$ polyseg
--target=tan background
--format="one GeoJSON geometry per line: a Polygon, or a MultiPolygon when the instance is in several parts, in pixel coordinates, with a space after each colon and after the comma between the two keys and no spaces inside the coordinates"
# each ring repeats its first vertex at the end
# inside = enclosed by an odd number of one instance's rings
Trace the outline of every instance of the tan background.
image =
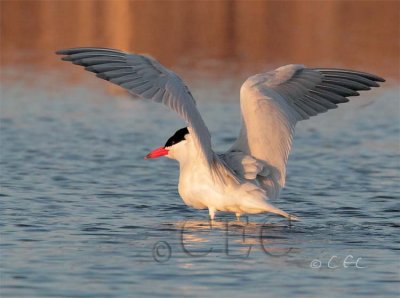
{"type": "Polygon", "coordinates": [[[123,0],[107,1],[103,0],[43,1],[1,0],[1,64],[21,62],[37,64],[54,65],[59,60],[51,54],[55,49],[89,45],[110,47],[151,54],[169,66],[177,64],[189,65],[200,64],[206,60],[221,61],[226,64],[245,65],[264,69],[266,65],[276,66],[289,63],[300,63],[313,66],[352,67],[399,79],[400,27],[400,1],[133,1],[123,0]]]}

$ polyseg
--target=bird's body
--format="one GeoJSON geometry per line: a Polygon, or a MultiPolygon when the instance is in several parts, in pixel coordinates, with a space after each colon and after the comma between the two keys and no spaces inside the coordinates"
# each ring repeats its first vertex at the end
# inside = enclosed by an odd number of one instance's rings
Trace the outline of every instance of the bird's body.
{"type": "MultiPolygon", "coordinates": [[[[212,219],[216,211],[234,212],[238,217],[242,214],[249,214],[267,212],[275,213],[286,217],[290,217],[287,213],[267,203],[268,198],[266,191],[259,187],[254,179],[247,179],[235,173],[231,165],[224,160],[225,156],[221,155],[213,154],[212,161],[212,167],[210,167],[199,158],[197,150],[191,138],[189,133],[184,141],[177,144],[166,156],[178,160],[180,168],[178,191],[185,204],[194,208],[199,209],[207,208],[212,219]]],[[[291,219],[296,219],[293,215],[291,219]]]]}
{"type": "Polygon", "coordinates": [[[218,155],[212,150],[210,134],[199,113],[191,93],[178,76],[151,58],[143,55],[127,54],[117,50],[100,48],[77,48],[58,51],[58,54],[67,55],[62,59],[84,66],[88,70],[96,73],[98,77],[108,80],[127,89],[133,94],[165,104],[180,115],[189,125],[177,131],[164,146],[150,152],[146,158],[164,156],[177,160],[180,166],[178,191],[185,204],[197,209],[208,208],[211,220],[217,211],[233,212],[237,215],[268,212],[293,219],[297,218],[268,203],[269,199],[277,198],[285,183],[286,173],[286,165],[291,146],[295,126],[297,122],[334,108],[340,103],[347,102],[347,97],[359,95],[357,90],[366,90],[379,86],[375,81],[385,81],[374,75],[357,71],[337,69],[313,69],[298,65],[287,65],[270,72],[255,75],[246,80],[241,89],[242,127],[238,138],[227,152],[218,155]]]}

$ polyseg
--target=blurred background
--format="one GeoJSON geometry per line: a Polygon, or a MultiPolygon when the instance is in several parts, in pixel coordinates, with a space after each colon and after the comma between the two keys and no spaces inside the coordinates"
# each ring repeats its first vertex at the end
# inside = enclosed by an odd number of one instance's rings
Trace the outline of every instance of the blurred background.
{"type": "Polygon", "coordinates": [[[150,54],[168,66],[181,66],[192,69],[203,68],[217,70],[225,69],[229,72],[237,70],[261,71],[284,64],[297,63],[315,66],[346,67],[360,69],[399,80],[400,28],[400,1],[170,1],[136,1],[124,0],[106,1],[84,0],[80,1],[22,0],[1,0],[1,65],[18,63],[47,66],[62,65],[53,53],[57,49],[82,46],[95,46],[110,47],[134,52],[150,54]]]}

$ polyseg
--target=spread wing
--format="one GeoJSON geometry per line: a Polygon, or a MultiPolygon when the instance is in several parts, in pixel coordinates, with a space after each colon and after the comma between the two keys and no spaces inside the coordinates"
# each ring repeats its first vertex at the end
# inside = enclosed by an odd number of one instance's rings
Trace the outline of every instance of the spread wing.
{"type": "Polygon", "coordinates": [[[339,69],[307,68],[301,65],[289,65],[278,68],[274,71],[255,75],[247,79],[242,86],[240,99],[243,122],[239,137],[226,154],[232,154],[237,151],[263,162],[264,167],[257,176],[257,181],[267,192],[270,198],[278,197],[280,189],[285,185],[286,165],[291,146],[295,126],[297,122],[327,111],[336,108],[338,104],[348,101],[347,97],[359,95],[358,90],[368,90],[372,87],[378,87],[377,81],[384,82],[382,78],[366,73],[356,71],[339,69]]]}
{"type": "Polygon", "coordinates": [[[197,148],[208,164],[212,161],[213,156],[211,145],[211,139],[210,134],[198,110],[197,110],[195,101],[187,87],[181,79],[175,73],[164,67],[156,60],[147,56],[136,54],[130,54],[117,50],[105,48],[73,48],[56,51],[56,53],[64,56],[62,60],[71,62],[78,65],[84,66],[86,70],[96,73],[97,77],[107,80],[126,89],[131,93],[146,99],[150,99],[162,103],[174,111],[188,123],[191,134],[197,144],[197,148]]]}

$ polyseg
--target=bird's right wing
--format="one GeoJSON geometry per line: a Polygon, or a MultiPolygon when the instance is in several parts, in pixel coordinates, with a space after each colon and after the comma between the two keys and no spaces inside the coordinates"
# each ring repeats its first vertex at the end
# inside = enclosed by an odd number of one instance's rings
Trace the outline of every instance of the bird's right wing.
{"type": "MultiPolygon", "coordinates": [[[[358,90],[368,90],[372,87],[378,87],[377,81],[384,82],[382,78],[366,73],[351,70],[333,69],[315,69],[307,68],[301,65],[287,65],[270,72],[255,75],[247,79],[242,86],[240,99],[243,122],[239,137],[230,149],[225,155],[236,156],[235,158],[250,156],[263,163],[263,167],[257,176],[257,181],[266,190],[269,197],[273,198],[278,196],[280,189],[285,185],[286,164],[291,147],[294,129],[297,122],[327,111],[336,108],[338,104],[349,101],[346,97],[359,95],[358,90]]],[[[244,160],[235,163],[245,165],[244,160]]],[[[229,160],[229,156],[224,159],[229,160]]]]}
{"type": "Polygon", "coordinates": [[[97,77],[107,80],[126,89],[131,93],[140,97],[153,100],[162,103],[174,111],[188,123],[190,132],[196,144],[200,154],[209,165],[212,161],[213,157],[210,134],[196,106],[195,101],[187,87],[183,82],[175,73],[164,67],[156,60],[147,56],[136,54],[130,54],[117,50],[105,48],[72,48],[57,51],[57,54],[65,55],[62,60],[71,62],[78,65],[84,66],[86,70],[96,73],[97,77]]]}

